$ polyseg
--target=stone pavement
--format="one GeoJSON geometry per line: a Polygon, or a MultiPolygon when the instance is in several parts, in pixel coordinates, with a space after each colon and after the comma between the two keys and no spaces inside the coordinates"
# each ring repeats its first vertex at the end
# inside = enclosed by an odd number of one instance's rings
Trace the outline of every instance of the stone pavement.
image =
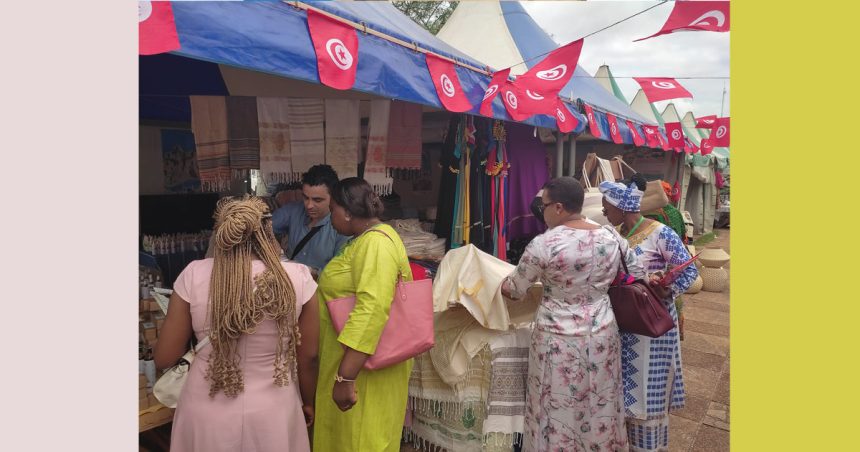
{"type": "MultiPolygon", "coordinates": [[[[729,398],[730,365],[729,342],[729,287],[723,293],[702,292],[684,295],[685,337],[682,343],[682,362],[687,396],[686,408],[670,413],[670,452],[716,452],[729,450],[730,403],[729,398]]],[[[730,229],[719,229],[715,240],[705,247],[718,247],[731,254],[729,243],[730,229]]],[[[729,271],[730,263],[723,267],[729,271]]]]}
{"type": "MultiPolygon", "coordinates": [[[[686,391],[686,408],[670,413],[670,452],[718,452],[729,451],[730,410],[729,389],[730,376],[729,349],[729,287],[723,293],[702,292],[684,295],[685,337],[682,343],[682,361],[686,391]]],[[[715,240],[702,247],[718,247],[731,254],[729,243],[730,229],[719,229],[715,240]]],[[[403,444],[401,451],[406,452],[416,451],[409,445],[403,444]]],[[[723,268],[729,271],[730,263],[723,268]]]]}

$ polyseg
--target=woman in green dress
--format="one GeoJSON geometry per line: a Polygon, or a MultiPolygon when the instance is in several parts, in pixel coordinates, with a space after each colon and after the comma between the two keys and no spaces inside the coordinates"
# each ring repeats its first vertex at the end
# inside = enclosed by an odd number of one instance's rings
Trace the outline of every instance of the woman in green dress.
{"type": "Polygon", "coordinates": [[[402,273],[404,282],[413,279],[404,245],[394,229],[378,220],[384,206],[367,182],[359,178],[349,178],[341,181],[333,190],[331,204],[331,223],[338,233],[353,237],[325,267],[319,278],[318,296],[320,304],[320,360],[313,447],[314,452],[329,452],[366,451],[370,452],[399,451],[408,394],[408,382],[413,363],[412,359],[386,368],[372,371],[363,368],[364,362],[374,353],[383,329],[386,325],[398,275],[402,273]],[[340,334],[335,331],[325,301],[356,295],[356,305],[340,334]]]}

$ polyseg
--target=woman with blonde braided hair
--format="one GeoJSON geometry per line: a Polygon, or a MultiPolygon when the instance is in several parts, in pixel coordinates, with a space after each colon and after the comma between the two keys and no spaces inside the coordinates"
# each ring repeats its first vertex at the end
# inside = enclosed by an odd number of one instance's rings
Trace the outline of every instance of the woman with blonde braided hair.
{"type": "Polygon", "coordinates": [[[197,354],[177,405],[172,431],[171,451],[310,451],[307,428],[313,423],[316,386],[319,320],[316,285],[306,265],[280,261],[280,248],[273,233],[269,208],[260,198],[247,197],[242,199],[226,198],[220,201],[215,211],[214,257],[191,262],[176,279],[167,315],[155,352],[156,365],[161,368],[174,365],[187,349],[192,333],[204,345],[197,354]]]}

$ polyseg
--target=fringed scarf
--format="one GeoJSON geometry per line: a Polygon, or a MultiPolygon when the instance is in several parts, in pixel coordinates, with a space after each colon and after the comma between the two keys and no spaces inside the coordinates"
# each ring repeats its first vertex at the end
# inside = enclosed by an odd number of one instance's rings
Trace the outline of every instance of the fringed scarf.
{"type": "Polygon", "coordinates": [[[288,98],[257,97],[257,110],[259,125],[260,147],[260,167],[263,185],[268,187],[278,184],[286,184],[292,182],[291,177],[292,170],[290,142],[289,109],[288,98]]]}
{"type": "Polygon", "coordinates": [[[340,179],[357,176],[358,160],[361,138],[359,100],[326,99],[325,104],[325,162],[336,171],[340,179]]]}
{"type": "Polygon", "coordinates": [[[393,179],[386,175],[386,169],[387,153],[389,149],[388,135],[390,131],[390,118],[394,118],[391,112],[394,103],[388,100],[372,100],[370,104],[370,115],[368,127],[368,142],[364,173],[364,178],[373,188],[375,192],[381,196],[389,195],[392,191],[393,179]]]}
{"type": "Polygon", "coordinates": [[[293,182],[300,180],[303,173],[307,172],[311,166],[316,165],[325,154],[325,137],[324,130],[325,108],[323,99],[309,99],[289,98],[288,102],[289,106],[288,117],[290,136],[291,162],[293,174],[291,178],[293,182]]]}
{"type": "Polygon", "coordinates": [[[257,110],[257,103],[255,97],[237,96],[228,96],[226,100],[228,127],[228,148],[230,160],[230,167],[235,178],[248,176],[248,170],[260,168],[260,147],[259,128],[257,110]]]}
{"type": "Polygon", "coordinates": [[[223,192],[229,190],[231,181],[228,141],[227,108],[224,96],[190,96],[192,115],[192,129],[195,139],[196,153],[201,182],[201,189],[206,192],[223,192]]]}
{"type": "Polygon", "coordinates": [[[390,111],[390,117],[388,125],[388,147],[385,164],[392,176],[399,179],[416,178],[420,173],[422,161],[422,105],[396,101],[392,101],[390,111]]]}

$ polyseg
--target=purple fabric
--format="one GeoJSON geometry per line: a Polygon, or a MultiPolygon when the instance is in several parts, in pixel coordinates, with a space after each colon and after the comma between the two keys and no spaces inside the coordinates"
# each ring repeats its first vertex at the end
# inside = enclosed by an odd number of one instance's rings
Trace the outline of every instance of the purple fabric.
{"type": "Polygon", "coordinates": [[[515,123],[506,123],[507,139],[507,151],[511,166],[509,177],[510,188],[507,208],[509,221],[508,240],[532,236],[541,233],[545,229],[541,221],[533,216],[530,209],[530,205],[536,194],[549,179],[549,172],[547,167],[545,146],[535,134],[534,126],[515,123]]]}

